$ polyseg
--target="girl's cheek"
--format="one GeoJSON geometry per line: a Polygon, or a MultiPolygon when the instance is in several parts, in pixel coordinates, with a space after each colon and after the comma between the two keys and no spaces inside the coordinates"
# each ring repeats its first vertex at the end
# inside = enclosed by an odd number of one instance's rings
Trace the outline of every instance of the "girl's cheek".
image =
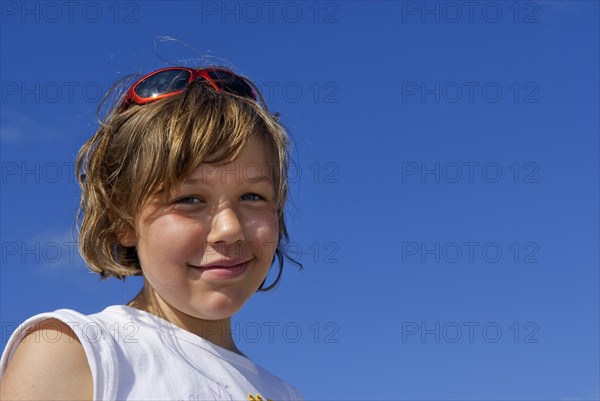
{"type": "Polygon", "coordinates": [[[252,218],[248,219],[246,226],[249,232],[254,233],[254,235],[259,237],[270,236],[274,233],[278,236],[278,217],[275,213],[266,212],[259,215],[252,216],[252,218]]]}
{"type": "Polygon", "coordinates": [[[146,233],[147,244],[157,249],[174,248],[189,247],[191,242],[197,244],[201,243],[206,231],[204,225],[198,222],[187,219],[182,219],[171,216],[164,216],[164,219],[158,219],[149,227],[146,233]]]}

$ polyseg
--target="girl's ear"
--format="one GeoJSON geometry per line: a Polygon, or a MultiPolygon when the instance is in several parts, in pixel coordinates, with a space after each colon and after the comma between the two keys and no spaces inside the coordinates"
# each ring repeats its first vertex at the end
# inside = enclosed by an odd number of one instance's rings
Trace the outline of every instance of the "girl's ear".
{"type": "MultiPolygon", "coordinates": [[[[112,228],[116,231],[116,237],[120,245],[127,247],[132,247],[136,246],[137,242],[137,236],[135,230],[136,229],[126,222],[124,222],[117,227],[113,226],[112,228]]],[[[109,211],[108,214],[108,218],[111,223],[114,223],[116,219],[114,216],[113,212],[109,211]]]]}
{"type": "Polygon", "coordinates": [[[125,247],[135,247],[137,243],[137,236],[134,229],[131,227],[126,227],[124,230],[117,234],[117,238],[120,244],[125,247]]]}

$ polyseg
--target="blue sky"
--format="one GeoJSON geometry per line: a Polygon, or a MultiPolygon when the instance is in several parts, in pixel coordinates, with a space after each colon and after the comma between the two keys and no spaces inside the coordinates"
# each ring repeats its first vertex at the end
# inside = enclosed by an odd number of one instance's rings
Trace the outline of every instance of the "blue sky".
{"type": "Polygon", "coordinates": [[[253,78],[264,91],[271,109],[280,112],[295,144],[291,204],[287,211],[293,251],[305,266],[302,272],[289,265],[276,292],[254,296],[234,320],[241,349],[264,366],[297,386],[308,400],[600,400],[599,333],[599,5],[596,1],[564,2],[375,2],[28,2],[1,2],[1,224],[2,266],[0,271],[2,348],[14,326],[33,314],[65,307],[89,313],[129,301],[141,287],[139,278],[99,282],[79,258],[72,234],[80,194],[72,172],[76,151],[95,130],[95,110],[102,92],[123,75],[176,64],[224,63],[253,78]]]}

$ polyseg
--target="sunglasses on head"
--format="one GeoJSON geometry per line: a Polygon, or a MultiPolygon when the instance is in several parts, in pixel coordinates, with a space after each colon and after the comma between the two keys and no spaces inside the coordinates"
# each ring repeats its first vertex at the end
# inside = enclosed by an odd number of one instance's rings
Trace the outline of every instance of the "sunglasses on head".
{"type": "Polygon", "coordinates": [[[137,81],[126,93],[123,104],[123,109],[127,108],[134,103],[140,105],[144,104],[176,95],[182,92],[193,82],[199,79],[207,81],[213,88],[219,92],[224,92],[251,99],[257,100],[256,95],[252,87],[244,78],[234,74],[228,70],[212,68],[202,69],[195,69],[183,67],[170,67],[158,70],[148,74],[137,81]]]}

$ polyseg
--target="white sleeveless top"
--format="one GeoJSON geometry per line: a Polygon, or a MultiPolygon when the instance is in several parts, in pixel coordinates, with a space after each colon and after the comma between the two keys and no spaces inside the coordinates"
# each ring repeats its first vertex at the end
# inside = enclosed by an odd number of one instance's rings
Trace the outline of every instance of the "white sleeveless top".
{"type": "MultiPolygon", "coordinates": [[[[216,345],[163,319],[151,314],[128,306],[120,305],[109,307],[99,313],[87,316],[68,309],[36,315],[27,320],[12,334],[2,355],[0,373],[1,378],[15,350],[29,329],[44,320],[54,318],[64,322],[76,333],[83,347],[92,373],[94,386],[94,400],[237,400],[256,401],[279,400],[302,400],[301,395],[294,387],[255,364],[250,359],[216,345]]],[[[58,339],[45,339],[52,342],[58,339]]]]}

